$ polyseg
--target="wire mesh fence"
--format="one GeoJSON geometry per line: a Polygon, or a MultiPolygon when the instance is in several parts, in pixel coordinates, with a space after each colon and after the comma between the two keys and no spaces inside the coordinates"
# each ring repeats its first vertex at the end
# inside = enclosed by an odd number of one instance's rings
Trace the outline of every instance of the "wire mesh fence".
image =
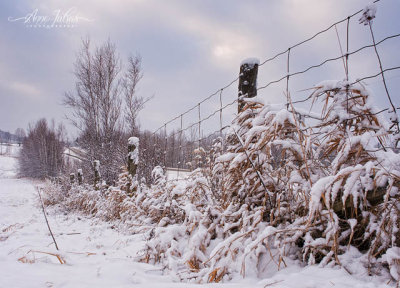
{"type": "MultiPolygon", "coordinates": [[[[294,109],[298,113],[311,120],[319,118],[317,114],[309,112],[311,98],[310,91],[316,84],[330,76],[345,80],[348,86],[358,83],[363,83],[367,80],[374,80],[373,84],[379,84],[383,94],[386,98],[387,107],[383,107],[378,113],[388,112],[396,115],[398,109],[395,105],[390,92],[390,79],[387,75],[400,69],[400,57],[393,59],[396,53],[390,55],[390,61],[383,62],[382,58],[386,58],[386,50],[380,47],[387,45],[397,45],[400,41],[400,32],[376,37],[372,22],[358,23],[365,10],[361,9],[332,24],[328,27],[274,55],[260,62],[258,66],[259,71],[257,92],[258,97],[286,108],[294,109]],[[318,54],[312,53],[315,49],[319,49],[321,45],[336,45],[337,55],[332,55],[332,49],[320,49],[318,54]],[[363,69],[365,62],[375,69],[363,69]],[[320,37],[322,43],[314,44],[320,37]]],[[[205,165],[204,152],[209,150],[214,142],[218,139],[223,147],[223,139],[229,125],[237,116],[238,104],[242,96],[238,97],[239,76],[231,81],[185,111],[164,123],[152,133],[147,133],[145,141],[149,142],[148,154],[146,166],[150,171],[154,166],[172,167],[178,171],[195,169],[205,165]]],[[[396,116],[391,118],[395,132],[399,134],[399,124],[396,116]]],[[[376,1],[383,5],[385,1],[376,1]]]]}

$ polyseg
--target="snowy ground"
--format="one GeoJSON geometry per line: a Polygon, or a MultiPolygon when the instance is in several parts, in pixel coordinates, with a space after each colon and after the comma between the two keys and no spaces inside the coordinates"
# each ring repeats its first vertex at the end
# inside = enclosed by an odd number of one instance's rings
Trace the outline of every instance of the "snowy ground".
{"type": "Polygon", "coordinates": [[[52,210],[48,212],[48,218],[60,250],[56,250],[46,225],[39,203],[35,184],[40,184],[29,180],[16,178],[16,158],[0,156],[0,287],[188,287],[300,287],[361,287],[390,287],[382,278],[372,278],[365,275],[351,276],[342,269],[337,269],[312,267],[302,268],[296,266],[281,270],[268,279],[241,279],[225,284],[206,284],[200,285],[174,282],[173,276],[163,275],[159,267],[136,262],[138,252],[144,243],[141,235],[124,235],[111,228],[112,224],[102,222],[76,215],[68,215],[52,210]],[[58,254],[66,263],[62,265],[57,257],[46,253],[58,254]]]}

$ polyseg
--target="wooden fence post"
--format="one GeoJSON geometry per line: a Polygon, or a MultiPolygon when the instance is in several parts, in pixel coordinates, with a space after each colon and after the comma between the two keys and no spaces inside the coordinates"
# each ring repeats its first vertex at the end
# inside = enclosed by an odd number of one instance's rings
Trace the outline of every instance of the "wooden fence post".
{"type": "Polygon", "coordinates": [[[82,169],[78,169],[77,173],[78,183],[80,185],[84,184],[83,183],[83,174],[82,169]]]}
{"type": "Polygon", "coordinates": [[[240,113],[244,107],[244,103],[241,99],[241,97],[251,98],[257,96],[257,78],[258,72],[259,60],[255,58],[249,58],[242,61],[240,68],[239,80],[238,91],[238,98],[239,96],[238,105],[238,113],[240,113]]]}
{"type": "Polygon", "coordinates": [[[138,162],[139,162],[139,139],[136,137],[130,137],[128,141],[128,154],[127,159],[128,167],[128,171],[132,178],[136,175],[138,162]]]}
{"type": "Polygon", "coordinates": [[[128,172],[131,176],[131,180],[129,181],[133,181],[128,185],[127,192],[128,196],[132,197],[135,192],[137,192],[138,188],[137,173],[137,167],[139,160],[139,139],[136,137],[130,137],[128,140],[128,151],[127,160],[128,168],[128,172]]]}
{"type": "Polygon", "coordinates": [[[100,161],[98,160],[94,160],[93,164],[94,168],[94,185],[97,191],[97,185],[100,181],[101,174],[100,173],[100,161]]]}

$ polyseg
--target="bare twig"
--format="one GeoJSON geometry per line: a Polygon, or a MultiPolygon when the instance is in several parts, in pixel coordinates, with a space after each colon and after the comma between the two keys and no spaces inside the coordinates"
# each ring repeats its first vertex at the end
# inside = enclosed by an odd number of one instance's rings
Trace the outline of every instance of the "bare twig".
{"type": "Polygon", "coordinates": [[[269,287],[282,282],[285,280],[277,280],[271,283],[266,284],[264,287],[265,288],[265,287],[269,287]]]}
{"type": "MultiPolygon", "coordinates": [[[[232,127],[232,129],[238,139],[239,143],[240,143],[244,150],[244,152],[251,165],[256,172],[257,175],[260,180],[261,183],[263,187],[267,194],[268,192],[268,190],[264,182],[261,174],[249,156],[247,152],[244,144],[242,140],[238,134],[237,134],[236,130],[232,127]]],[[[268,197],[268,202],[269,200],[270,207],[272,207],[272,203],[271,202],[270,197],[268,197]]]]}
{"type": "Polygon", "coordinates": [[[40,188],[36,187],[37,192],[39,196],[40,201],[43,213],[48,229],[54,242],[56,249],[59,250],[57,243],[50,227],[46,214],[44,206],[40,192],[40,188]]]}
{"type": "MultiPolygon", "coordinates": [[[[65,260],[61,255],[53,253],[41,251],[34,250],[30,250],[28,253],[32,252],[33,253],[40,253],[50,255],[55,257],[59,260],[60,264],[65,264],[66,262],[65,260]]],[[[57,249],[58,251],[58,248],[57,249]]]]}

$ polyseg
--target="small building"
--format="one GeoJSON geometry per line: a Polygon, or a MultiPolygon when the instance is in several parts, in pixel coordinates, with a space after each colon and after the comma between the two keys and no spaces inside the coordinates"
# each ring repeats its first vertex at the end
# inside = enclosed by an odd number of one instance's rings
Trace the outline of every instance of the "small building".
{"type": "Polygon", "coordinates": [[[64,163],[68,170],[73,171],[74,171],[81,168],[81,163],[86,157],[86,152],[81,149],[77,147],[69,147],[64,150],[63,155],[64,159],[64,163]]]}

